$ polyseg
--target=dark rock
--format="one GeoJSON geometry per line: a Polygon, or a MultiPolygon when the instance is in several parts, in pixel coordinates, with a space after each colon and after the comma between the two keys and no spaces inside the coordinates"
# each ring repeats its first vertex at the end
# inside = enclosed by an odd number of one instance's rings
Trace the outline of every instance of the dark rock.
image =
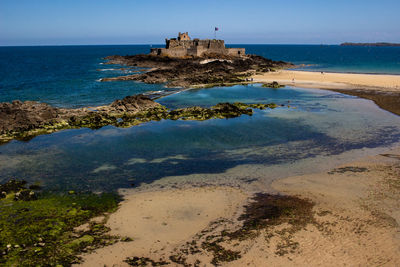
{"type": "Polygon", "coordinates": [[[189,87],[193,85],[202,85],[234,83],[246,82],[246,77],[248,77],[256,71],[267,72],[279,68],[284,68],[293,66],[292,64],[281,61],[275,61],[254,55],[249,55],[241,58],[225,56],[214,55],[213,61],[206,63],[203,62],[204,58],[175,58],[161,57],[149,55],[135,55],[133,56],[115,56],[107,57],[109,64],[121,64],[131,66],[150,67],[152,69],[145,73],[103,79],[102,81],[131,80],[141,81],[147,83],[166,83],[170,87],[189,87]]]}
{"type": "Polygon", "coordinates": [[[35,200],[37,199],[37,195],[36,194],[33,190],[28,189],[24,189],[20,191],[16,193],[15,192],[14,200],[16,201],[20,200],[27,201],[35,200]]]}
{"type": "Polygon", "coordinates": [[[11,103],[0,103],[0,134],[5,132],[16,131],[20,131],[33,129],[45,123],[49,123],[50,121],[55,120],[58,116],[58,112],[56,108],[54,108],[47,104],[33,101],[27,101],[23,102],[16,100],[11,103]]]}
{"type": "Polygon", "coordinates": [[[122,112],[137,112],[145,110],[149,108],[151,108],[159,106],[159,104],[153,101],[148,97],[143,95],[135,95],[131,96],[127,96],[121,100],[117,100],[111,103],[110,108],[110,109],[114,109],[115,111],[122,112]]]}
{"type": "Polygon", "coordinates": [[[18,180],[12,179],[2,184],[0,184],[0,192],[4,192],[7,194],[13,192],[17,192],[24,189],[27,182],[23,180],[18,180]]]}

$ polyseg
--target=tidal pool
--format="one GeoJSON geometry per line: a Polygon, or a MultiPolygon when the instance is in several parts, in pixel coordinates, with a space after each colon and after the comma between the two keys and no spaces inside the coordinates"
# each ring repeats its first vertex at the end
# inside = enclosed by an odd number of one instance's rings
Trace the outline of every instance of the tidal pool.
{"type": "Polygon", "coordinates": [[[28,142],[13,141],[0,147],[0,180],[4,181],[10,178],[24,179],[30,182],[38,181],[46,188],[52,190],[78,190],[109,191],[164,179],[177,183],[196,183],[231,184],[238,185],[255,181],[261,182],[266,186],[275,178],[318,171],[360,155],[370,154],[400,144],[400,117],[380,109],[371,101],[328,91],[286,87],[279,89],[263,88],[259,85],[249,85],[184,91],[158,100],[161,104],[171,108],[176,108],[195,105],[210,106],[220,102],[271,103],[281,104],[285,106],[270,110],[256,110],[252,116],[243,116],[232,119],[219,119],[204,121],[168,121],[152,122],[125,129],[110,126],[97,130],[83,129],[62,131],[48,135],[39,136],[28,142]]]}

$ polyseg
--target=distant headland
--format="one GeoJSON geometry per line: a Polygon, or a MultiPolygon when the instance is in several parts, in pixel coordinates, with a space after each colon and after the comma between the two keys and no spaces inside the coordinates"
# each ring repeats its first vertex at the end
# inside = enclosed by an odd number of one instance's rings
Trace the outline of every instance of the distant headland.
{"type": "Polygon", "coordinates": [[[358,43],[346,42],[339,45],[342,46],[365,46],[382,47],[396,47],[400,46],[400,43],[389,43],[385,42],[369,43],[358,43]]]}

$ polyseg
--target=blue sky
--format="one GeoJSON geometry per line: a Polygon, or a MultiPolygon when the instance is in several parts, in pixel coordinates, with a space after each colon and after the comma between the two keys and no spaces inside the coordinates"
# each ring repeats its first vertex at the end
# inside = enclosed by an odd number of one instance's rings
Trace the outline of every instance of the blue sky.
{"type": "Polygon", "coordinates": [[[0,45],[51,45],[76,44],[162,44],[165,37],[175,37],[178,31],[189,31],[190,35],[202,38],[213,38],[214,25],[219,27],[218,38],[225,39],[227,43],[310,44],[335,44],[347,41],[374,42],[380,41],[400,42],[400,0],[394,0],[275,0],[241,0],[202,0],[198,1],[184,0],[57,0],[0,0],[0,45]]]}

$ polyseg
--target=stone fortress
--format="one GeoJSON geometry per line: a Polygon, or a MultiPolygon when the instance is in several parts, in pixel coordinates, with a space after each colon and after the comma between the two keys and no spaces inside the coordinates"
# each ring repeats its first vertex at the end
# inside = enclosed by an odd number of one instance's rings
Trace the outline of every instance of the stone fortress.
{"type": "Polygon", "coordinates": [[[225,45],[224,40],[208,39],[200,39],[196,38],[192,40],[189,36],[188,32],[182,33],[179,32],[179,34],[177,38],[166,39],[166,48],[152,48],[150,54],[153,55],[175,57],[188,57],[192,56],[196,57],[200,57],[208,55],[220,55],[229,56],[240,57],[245,55],[245,48],[226,48],[225,45]]]}

